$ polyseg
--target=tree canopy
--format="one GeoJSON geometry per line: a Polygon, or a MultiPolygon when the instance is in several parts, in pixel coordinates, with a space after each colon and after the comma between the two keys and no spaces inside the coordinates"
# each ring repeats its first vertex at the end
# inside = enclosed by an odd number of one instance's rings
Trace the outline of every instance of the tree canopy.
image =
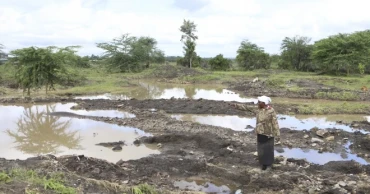
{"type": "Polygon", "coordinates": [[[312,57],[315,62],[320,65],[320,69],[325,72],[330,73],[338,73],[344,70],[348,74],[355,71],[358,72],[361,63],[368,65],[370,61],[370,30],[365,30],[348,34],[344,34],[340,33],[320,40],[315,43],[313,48],[312,57]]]}
{"type": "Polygon", "coordinates": [[[129,36],[129,34],[125,34],[118,38],[114,38],[113,41],[106,43],[97,43],[97,47],[106,50],[104,56],[112,69],[117,70],[121,72],[139,72],[148,67],[152,62],[163,63],[165,60],[164,52],[157,48],[157,42],[154,38],[148,37],[141,37],[129,36]]]}
{"type": "Polygon", "coordinates": [[[185,66],[192,67],[192,63],[198,58],[196,51],[196,41],[198,38],[198,36],[194,34],[197,32],[196,26],[197,27],[195,23],[189,20],[184,20],[182,26],[181,25],[180,30],[183,34],[181,36],[181,40],[184,44],[183,48],[184,50],[184,57],[181,61],[181,64],[185,66]]]}
{"type": "Polygon", "coordinates": [[[62,48],[52,46],[44,48],[32,47],[15,50],[11,51],[11,55],[15,56],[10,61],[17,67],[16,74],[16,78],[19,85],[29,95],[32,88],[39,89],[45,87],[46,94],[48,90],[55,89],[54,85],[60,81],[62,76],[64,76],[68,73],[64,65],[65,64],[74,62],[76,58],[76,53],[75,49],[80,47],[73,46],[62,48]]]}
{"type": "Polygon", "coordinates": [[[312,70],[314,69],[312,65],[311,60],[312,45],[310,44],[311,38],[307,37],[300,36],[296,36],[291,38],[287,37],[282,41],[281,46],[281,60],[278,66],[284,69],[292,69],[301,71],[305,71],[312,70]]]}
{"type": "Polygon", "coordinates": [[[269,54],[265,53],[264,49],[262,47],[258,47],[256,44],[252,43],[248,40],[243,40],[245,41],[242,41],[240,46],[238,50],[237,51],[237,55],[236,60],[241,68],[245,70],[261,69],[262,68],[266,69],[270,67],[271,63],[269,54]]]}

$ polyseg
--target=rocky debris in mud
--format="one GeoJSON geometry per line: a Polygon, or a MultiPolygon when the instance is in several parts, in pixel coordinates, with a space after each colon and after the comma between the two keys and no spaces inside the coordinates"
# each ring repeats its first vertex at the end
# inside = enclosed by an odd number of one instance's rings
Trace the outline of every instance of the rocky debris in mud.
{"type": "MultiPolygon", "coordinates": [[[[328,131],[324,129],[320,129],[316,131],[316,135],[322,138],[326,137],[328,135],[328,131]]],[[[310,130],[314,130],[316,129],[312,129],[310,130]]]]}
{"type": "Polygon", "coordinates": [[[361,155],[369,157],[370,147],[370,134],[366,134],[366,135],[359,132],[357,133],[355,133],[354,138],[353,144],[350,145],[350,148],[358,152],[363,153],[361,155]]]}
{"type": "Polygon", "coordinates": [[[117,142],[113,142],[99,143],[95,145],[97,145],[107,147],[123,146],[127,145],[126,144],[125,141],[119,141],[117,142]]]}
{"type": "Polygon", "coordinates": [[[112,148],[113,151],[120,151],[122,150],[122,146],[124,146],[127,144],[123,141],[119,141],[117,142],[113,142],[103,143],[95,144],[101,146],[108,147],[112,148]]]}
{"type": "MultiPolygon", "coordinates": [[[[91,193],[110,193],[114,194],[131,193],[130,184],[126,185],[122,184],[117,180],[108,177],[112,175],[114,176],[116,171],[122,172],[119,167],[113,168],[109,168],[113,165],[104,161],[80,156],[69,156],[57,157],[50,155],[29,158],[25,160],[7,160],[0,157],[0,164],[2,173],[1,177],[8,177],[7,182],[0,178],[0,193],[14,194],[23,193],[91,193]],[[77,170],[73,167],[82,167],[76,163],[85,163],[90,172],[85,173],[89,176],[73,173],[82,169],[77,170]],[[96,179],[100,174],[106,175],[107,179],[96,179]],[[104,172],[104,169],[109,172],[104,172]]],[[[159,193],[170,193],[170,191],[159,185],[159,193]]],[[[140,186],[136,188],[141,188],[140,186]]]]}
{"type": "Polygon", "coordinates": [[[346,124],[355,129],[360,129],[368,131],[370,131],[370,123],[367,121],[353,121],[352,123],[348,124],[346,124]]]}

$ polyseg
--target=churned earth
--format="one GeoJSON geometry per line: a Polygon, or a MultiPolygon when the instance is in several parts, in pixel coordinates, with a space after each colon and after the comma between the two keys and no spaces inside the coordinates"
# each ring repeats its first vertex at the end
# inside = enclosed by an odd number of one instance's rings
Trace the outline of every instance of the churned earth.
{"type": "MultiPolygon", "coordinates": [[[[132,192],[131,187],[146,183],[152,185],[162,193],[170,192],[181,193],[175,183],[180,181],[184,184],[189,183],[188,179],[216,180],[224,185],[218,193],[234,193],[239,189],[244,193],[370,193],[370,165],[368,164],[370,151],[370,136],[364,131],[349,132],[333,128],[323,129],[314,128],[305,130],[296,130],[289,128],[281,128],[281,144],[276,146],[276,159],[274,168],[269,172],[261,172],[255,155],[256,147],[254,131],[237,131],[227,128],[179,120],[170,116],[170,114],[221,114],[251,116],[252,113],[237,110],[231,107],[229,102],[206,100],[177,99],[157,100],[79,100],[68,98],[41,98],[39,99],[1,99],[1,103],[8,104],[22,103],[73,102],[78,104],[72,109],[99,110],[115,109],[135,114],[135,117],[126,118],[90,116],[71,114],[65,112],[53,113],[53,116],[88,119],[120,125],[138,128],[154,135],[139,138],[133,143],[138,144],[153,144],[159,148],[160,154],[151,155],[140,159],[124,161],[113,163],[103,160],[84,156],[47,156],[30,158],[26,160],[11,160],[1,159],[1,169],[11,177],[11,170],[15,168],[32,170],[42,175],[49,175],[56,172],[61,172],[65,174],[65,185],[76,189],[81,193],[115,193],[132,192]],[[328,153],[337,153],[361,158],[356,161],[332,161],[322,164],[313,163],[303,159],[278,156],[290,151],[290,149],[308,149],[324,156],[328,153]]],[[[26,184],[20,180],[1,184],[0,191],[6,193],[19,193],[19,184],[26,184]]],[[[276,103],[275,108],[279,114],[284,114],[296,112],[294,106],[276,103]]],[[[351,124],[365,129],[369,122],[353,122],[351,124]]],[[[104,145],[110,145],[116,142],[100,142],[104,145]]],[[[210,192],[206,183],[202,190],[210,192]]]]}
{"type": "MultiPolygon", "coordinates": [[[[281,79],[267,79],[267,80],[255,82],[252,82],[252,80],[244,80],[237,82],[233,82],[229,83],[229,89],[245,94],[249,96],[258,96],[265,95],[273,97],[297,98],[314,99],[342,100],[359,101],[366,101],[370,100],[370,96],[368,91],[362,91],[360,87],[358,88],[352,88],[352,90],[339,88],[334,86],[326,85],[310,79],[291,79],[287,80],[281,79]]],[[[344,80],[337,79],[337,83],[341,84],[351,84],[346,82],[344,83],[339,82],[344,80]]],[[[312,79],[321,79],[323,78],[317,77],[312,79]]],[[[335,79],[331,80],[335,82],[335,79]]]]}

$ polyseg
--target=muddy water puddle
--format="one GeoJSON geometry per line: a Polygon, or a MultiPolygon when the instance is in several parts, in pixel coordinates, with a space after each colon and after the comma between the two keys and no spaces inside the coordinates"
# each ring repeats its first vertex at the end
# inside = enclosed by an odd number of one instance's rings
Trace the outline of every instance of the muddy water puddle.
{"type": "Polygon", "coordinates": [[[365,165],[370,164],[370,160],[369,159],[365,159],[356,155],[356,154],[351,153],[350,146],[352,144],[349,140],[348,142],[344,144],[344,151],[340,152],[327,152],[319,153],[319,151],[311,149],[291,148],[283,148],[283,152],[281,152],[281,149],[278,153],[275,149],[275,154],[283,156],[288,158],[305,159],[309,162],[322,165],[331,161],[346,161],[353,160],[361,164],[365,165]]]}
{"type": "Polygon", "coordinates": [[[349,153],[332,153],[328,152],[320,153],[316,150],[309,149],[291,148],[283,148],[284,152],[280,153],[276,151],[275,150],[275,155],[282,156],[289,158],[301,159],[305,159],[309,162],[322,165],[328,162],[333,161],[344,161],[353,160],[359,163],[365,165],[370,163],[363,158],[357,156],[357,155],[349,153]]]}
{"type": "Polygon", "coordinates": [[[233,185],[224,184],[220,181],[216,180],[208,180],[200,178],[192,177],[189,178],[185,180],[174,181],[174,185],[175,187],[180,189],[183,190],[196,191],[208,193],[227,194],[235,193],[235,186],[233,185]]]}
{"type": "Polygon", "coordinates": [[[85,119],[80,119],[47,115],[44,113],[49,113],[57,111],[66,111],[78,114],[97,116],[124,117],[134,117],[135,115],[129,113],[117,111],[73,111],[69,109],[75,104],[62,104],[59,103],[55,104],[27,106],[0,106],[0,114],[2,117],[2,123],[0,127],[2,134],[0,138],[0,156],[9,159],[25,159],[29,157],[46,154],[61,155],[83,154],[83,155],[107,160],[111,162],[118,162],[120,159],[125,160],[136,159],[147,156],[151,154],[157,154],[160,152],[155,148],[144,145],[137,146],[133,145],[133,141],[140,136],[150,135],[139,129],[121,126],[85,119]],[[114,151],[109,147],[95,145],[103,142],[116,142],[123,141],[128,145],[122,146],[122,150],[118,151],[114,151]]]}
{"type": "Polygon", "coordinates": [[[166,83],[144,82],[138,82],[136,87],[129,87],[125,88],[125,91],[122,91],[122,94],[107,94],[91,96],[80,96],[75,99],[107,99],[116,100],[120,99],[125,100],[133,98],[141,100],[144,99],[161,99],[180,98],[195,99],[220,100],[226,101],[249,102],[256,102],[256,98],[246,98],[237,93],[224,89],[224,87],[219,85],[207,85],[185,84],[172,84],[166,83]]]}
{"type": "Polygon", "coordinates": [[[51,113],[52,112],[67,112],[88,116],[110,117],[131,118],[135,117],[135,115],[130,113],[116,110],[88,110],[90,111],[84,110],[72,110],[71,108],[76,105],[78,104],[76,103],[54,103],[56,104],[32,105],[27,104],[23,105],[22,104],[16,105],[0,105],[1,109],[0,110],[0,114],[6,113],[7,114],[11,114],[11,117],[16,117],[20,115],[24,114],[25,110],[33,112],[51,113]]]}
{"type": "MultiPolygon", "coordinates": [[[[350,132],[359,131],[365,133],[369,133],[363,130],[355,130],[348,126],[344,124],[340,124],[335,121],[331,121],[328,117],[333,119],[344,120],[344,118],[349,116],[344,115],[340,116],[341,115],[330,116],[332,115],[318,116],[309,116],[311,117],[303,116],[298,116],[278,115],[278,121],[281,128],[289,128],[297,130],[309,130],[314,127],[323,128],[335,128],[350,132]]],[[[171,115],[172,118],[176,118],[177,120],[190,121],[210,125],[224,127],[232,129],[238,131],[251,131],[255,128],[256,121],[255,117],[245,117],[230,115],[205,115],[183,114],[178,114],[174,115],[171,115]]],[[[353,116],[353,119],[356,120],[365,120],[364,116],[353,116]]]]}

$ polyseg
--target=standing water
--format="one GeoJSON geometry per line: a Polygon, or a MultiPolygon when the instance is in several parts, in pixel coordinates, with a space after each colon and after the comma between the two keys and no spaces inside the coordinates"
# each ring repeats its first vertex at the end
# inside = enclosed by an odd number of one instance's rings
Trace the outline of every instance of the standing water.
{"type": "Polygon", "coordinates": [[[45,115],[48,113],[59,111],[67,111],[79,114],[93,116],[120,117],[126,117],[131,118],[135,116],[129,113],[112,110],[96,111],[87,111],[81,110],[73,111],[69,109],[76,104],[72,103],[66,104],[58,104],[18,106],[0,106],[0,115],[2,115],[2,123],[0,131],[4,134],[0,136],[0,156],[9,159],[24,159],[34,156],[48,154],[58,155],[83,154],[89,157],[94,157],[107,160],[111,162],[116,162],[121,159],[124,160],[136,159],[147,156],[151,154],[157,154],[160,152],[154,148],[148,147],[144,145],[139,146],[133,145],[133,141],[140,136],[148,135],[141,130],[134,128],[121,126],[85,119],[80,119],[45,115]],[[127,145],[122,147],[121,151],[114,151],[110,148],[95,145],[104,142],[117,142],[124,141],[127,145]]]}
{"type": "MultiPolygon", "coordinates": [[[[170,116],[179,120],[197,122],[197,123],[223,127],[232,129],[236,131],[251,131],[255,128],[256,121],[255,117],[244,117],[233,115],[205,115],[183,114],[175,114],[170,116]]],[[[349,132],[360,131],[364,133],[369,133],[363,130],[355,130],[349,126],[344,124],[340,124],[334,121],[327,120],[326,116],[327,117],[331,115],[304,117],[300,116],[278,115],[278,121],[280,128],[290,128],[294,130],[309,130],[314,127],[323,128],[335,128],[343,130],[349,132]]],[[[356,116],[358,120],[364,120],[364,116],[356,116]]],[[[336,119],[340,116],[336,115],[336,119]]]]}
{"type": "Polygon", "coordinates": [[[222,86],[208,85],[193,85],[179,84],[157,83],[151,83],[139,82],[138,86],[125,88],[127,89],[121,94],[112,95],[114,94],[107,94],[91,96],[84,96],[76,97],[76,99],[107,99],[116,100],[120,99],[124,100],[134,98],[141,100],[144,99],[162,99],[179,98],[200,99],[229,101],[246,102],[256,102],[256,99],[252,98],[247,98],[243,97],[239,94],[223,88],[222,86]]]}

